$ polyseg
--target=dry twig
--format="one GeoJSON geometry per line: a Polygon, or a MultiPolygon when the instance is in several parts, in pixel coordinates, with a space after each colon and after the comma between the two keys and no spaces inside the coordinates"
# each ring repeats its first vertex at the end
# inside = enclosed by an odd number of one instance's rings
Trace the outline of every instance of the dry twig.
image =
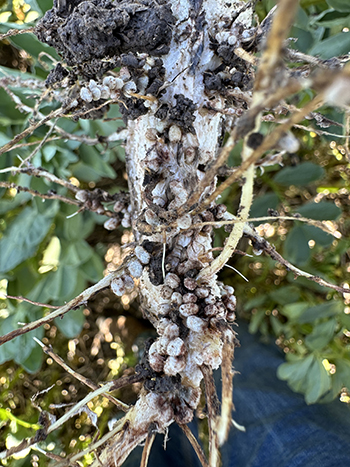
{"type": "Polygon", "coordinates": [[[56,199],[68,204],[79,206],[81,206],[82,203],[74,199],[66,197],[66,196],[55,193],[51,191],[45,194],[40,193],[36,190],[31,189],[27,187],[20,186],[14,183],[8,182],[0,182],[0,187],[10,189],[14,189],[18,192],[24,192],[29,193],[34,196],[39,197],[43,199],[56,199]]]}
{"type": "Polygon", "coordinates": [[[190,226],[193,228],[199,228],[203,226],[209,225],[218,227],[226,225],[233,225],[239,223],[257,222],[268,221],[299,221],[314,226],[335,237],[338,238],[334,231],[329,228],[324,222],[302,217],[303,216],[294,215],[296,216],[269,216],[255,217],[244,219],[240,219],[236,218],[231,220],[227,220],[211,222],[203,222],[190,226]]]}
{"type": "Polygon", "coordinates": [[[47,304],[34,301],[31,300],[23,297],[21,296],[17,296],[5,295],[5,298],[9,299],[13,299],[21,301],[24,301],[37,306],[54,309],[58,309],[60,307],[47,304]]]}
{"type": "Polygon", "coordinates": [[[300,276],[312,281],[324,287],[330,288],[342,294],[349,293],[350,289],[349,287],[343,287],[332,284],[318,276],[313,275],[302,270],[293,265],[282,257],[268,241],[259,235],[257,233],[253,228],[246,224],[245,229],[245,235],[253,241],[254,248],[263,250],[270,256],[281,264],[286,267],[286,269],[294,273],[296,277],[300,276]]]}
{"type": "Polygon", "coordinates": [[[261,145],[252,153],[250,157],[241,164],[233,174],[229,177],[216,189],[214,193],[209,196],[197,207],[193,211],[193,213],[201,212],[207,206],[212,202],[227,188],[242,177],[247,168],[253,164],[266,152],[274,147],[278,142],[282,135],[286,132],[295,124],[303,120],[311,111],[320,107],[323,102],[323,95],[318,95],[298,112],[294,113],[287,122],[277,127],[268,135],[264,139],[261,145]]]}
{"type": "Polygon", "coordinates": [[[152,428],[150,425],[150,430],[147,436],[144,447],[143,448],[141,460],[140,467],[147,467],[150,454],[152,446],[156,436],[156,432],[152,430],[152,428]]]}
{"type": "Polygon", "coordinates": [[[34,123],[20,133],[16,135],[13,139],[4,145],[0,149],[0,155],[10,150],[16,144],[20,141],[27,136],[31,134],[38,128],[44,124],[55,118],[60,117],[64,115],[64,109],[60,108],[59,109],[52,111],[46,116],[37,122],[34,123]]]}
{"type": "Polygon", "coordinates": [[[179,425],[182,430],[191,444],[196,453],[198,458],[200,461],[202,465],[202,467],[209,467],[209,465],[205,455],[202,449],[194,435],[190,429],[187,425],[179,425]]]}
{"type": "Polygon", "coordinates": [[[12,331],[5,335],[0,337],[0,345],[13,339],[18,336],[31,331],[41,326],[46,323],[50,322],[56,318],[62,318],[66,313],[83,305],[94,295],[105,288],[109,287],[113,279],[119,277],[124,271],[125,264],[123,264],[115,271],[109,274],[96,284],[85,290],[79,295],[63,306],[46,316],[35,321],[29,323],[18,329],[12,331]]]}
{"type": "Polygon", "coordinates": [[[218,442],[220,447],[227,441],[232,419],[232,411],[234,410],[234,406],[232,398],[233,390],[233,380],[234,372],[232,367],[234,358],[234,337],[231,330],[227,330],[224,337],[223,354],[223,359],[221,367],[222,385],[222,392],[221,413],[217,423],[218,442]]]}
{"type": "Polygon", "coordinates": [[[208,424],[209,432],[209,467],[218,467],[220,461],[219,446],[219,442],[218,435],[216,429],[217,423],[217,419],[219,412],[219,401],[217,396],[215,384],[212,372],[210,368],[205,365],[202,366],[202,371],[204,378],[205,391],[206,395],[208,424]]]}
{"type": "MultiPolygon", "coordinates": [[[[42,348],[44,352],[48,355],[58,364],[66,371],[79,381],[94,391],[99,390],[99,386],[89,379],[85,377],[71,368],[64,362],[62,358],[55,354],[51,347],[47,346],[38,339],[34,337],[34,339],[42,348]]],[[[126,412],[130,407],[126,404],[112,396],[107,393],[103,395],[111,402],[120,410],[126,412]]]]}
{"type": "Polygon", "coordinates": [[[8,38],[8,37],[12,37],[16,35],[31,33],[33,32],[35,28],[33,27],[25,29],[11,29],[6,32],[8,33],[0,34],[0,41],[1,41],[8,38]]]}

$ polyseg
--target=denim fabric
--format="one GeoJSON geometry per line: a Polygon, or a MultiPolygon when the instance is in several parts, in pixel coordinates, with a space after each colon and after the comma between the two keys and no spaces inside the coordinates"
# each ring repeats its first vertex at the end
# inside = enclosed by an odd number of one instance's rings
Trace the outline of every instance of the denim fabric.
{"type": "MultiPolygon", "coordinates": [[[[241,347],[236,350],[234,367],[240,373],[235,375],[233,396],[236,410],[233,414],[234,419],[246,428],[246,432],[241,432],[232,427],[228,441],[221,451],[222,455],[223,467],[350,467],[350,411],[346,405],[337,401],[324,405],[319,404],[307,406],[302,396],[292,392],[284,382],[277,379],[276,374],[277,366],[283,362],[283,355],[276,346],[260,343],[258,337],[249,334],[245,324],[241,324],[238,330],[241,347]]],[[[179,428],[173,425],[170,429],[166,452],[162,448],[163,437],[158,435],[151,452],[149,467],[197,467],[201,466],[191,446],[179,428]]],[[[141,447],[128,460],[126,467],[138,467],[139,463],[141,447]]],[[[215,377],[220,387],[220,375],[218,371],[215,377]]],[[[196,427],[192,423],[191,429],[196,432],[196,427]]]]}
{"type": "Polygon", "coordinates": [[[327,404],[306,405],[302,395],[293,393],[284,382],[277,379],[275,370],[283,361],[283,355],[276,346],[260,344],[258,337],[250,335],[243,323],[239,328],[239,338],[242,346],[236,350],[235,369],[241,373],[235,376],[233,396],[236,410],[233,414],[234,419],[246,428],[246,433],[233,429],[230,433],[228,442],[222,450],[224,467],[334,467],[350,467],[350,410],[344,403],[337,401],[327,404]]]}

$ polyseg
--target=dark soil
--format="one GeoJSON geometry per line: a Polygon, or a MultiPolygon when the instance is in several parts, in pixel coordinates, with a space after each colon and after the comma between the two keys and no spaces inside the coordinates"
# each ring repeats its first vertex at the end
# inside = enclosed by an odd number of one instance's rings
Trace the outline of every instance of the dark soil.
{"type": "Polygon", "coordinates": [[[75,0],[60,0],[55,2],[54,7],[46,13],[36,27],[36,36],[43,42],[48,44],[56,49],[69,66],[78,67],[81,73],[87,77],[97,77],[96,63],[92,71],[90,63],[98,58],[101,74],[117,65],[112,59],[131,52],[147,53],[154,56],[158,56],[168,53],[172,32],[171,25],[175,22],[170,7],[164,2],[158,2],[151,0],[145,0],[141,3],[125,0],[89,0],[85,1],[75,0]],[[111,62],[100,62],[100,59],[112,58],[111,62]]]}

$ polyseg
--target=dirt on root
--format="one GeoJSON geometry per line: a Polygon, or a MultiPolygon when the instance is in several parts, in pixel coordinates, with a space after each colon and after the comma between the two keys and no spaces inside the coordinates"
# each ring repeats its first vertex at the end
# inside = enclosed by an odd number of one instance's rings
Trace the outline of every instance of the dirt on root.
{"type": "Polygon", "coordinates": [[[84,1],[76,0],[55,0],[54,7],[46,13],[35,28],[35,32],[39,40],[55,48],[69,66],[78,67],[81,73],[87,77],[95,76],[115,67],[116,63],[114,59],[122,54],[132,52],[147,53],[154,56],[158,56],[168,53],[172,34],[171,26],[175,22],[171,9],[165,2],[158,2],[151,0],[145,0],[141,3],[128,0],[88,0],[84,1]]]}

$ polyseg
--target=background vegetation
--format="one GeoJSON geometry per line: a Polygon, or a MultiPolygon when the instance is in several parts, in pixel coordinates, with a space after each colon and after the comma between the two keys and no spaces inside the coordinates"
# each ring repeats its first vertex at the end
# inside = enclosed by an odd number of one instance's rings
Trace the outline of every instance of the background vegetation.
{"type": "MultiPolygon", "coordinates": [[[[95,382],[115,378],[135,364],[142,349],[142,341],[153,332],[148,323],[142,319],[133,296],[123,296],[121,302],[105,290],[86,306],[0,347],[0,448],[9,447],[38,430],[38,407],[59,415],[66,410],[62,405],[84,397],[86,390],[47,356],[32,338],[37,337],[48,345],[72,367],[95,382]],[[33,395],[52,386],[51,390],[32,399],[33,395]]],[[[0,336],[23,323],[34,321],[49,310],[19,300],[5,299],[5,295],[20,296],[53,306],[61,305],[101,278],[104,270],[116,267],[125,253],[121,246],[132,241],[132,234],[123,228],[110,232],[102,228],[106,217],[89,212],[75,214],[78,208],[55,199],[44,200],[24,191],[0,187],[0,336]]],[[[227,268],[222,273],[222,280],[236,288],[239,317],[249,321],[250,331],[278,344],[285,354],[286,360],[278,369],[278,376],[287,381],[293,390],[304,394],[307,403],[328,402],[339,396],[344,403],[350,402],[350,295],[345,296],[302,278],[298,278],[267,256],[255,256],[248,243],[241,242],[239,248],[254,256],[235,255],[230,262],[248,281],[227,268]]],[[[323,108],[324,119],[320,127],[315,121],[307,121],[293,131],[302,144],[298,152],[284,157],[282,166],[277,164],[262,170],[257,179],[251,217],[265,216],[274,211],[281,215],[299,214],[312,219],[326,221],[335,236],[299,221],[254,222],[259,230],[287,260],[304,270],[339,285],[350,282],[349,242],[350,224],[350,169],[349,132],[349,113],[323,108]]],[[[41,167],[80,188],[100,188],[112,194],[127,189],[123,147],[117,143],[90,145],[57,135],[56,129],[30,160],[35,167],[41,167]]],[[[27,127],[33,114],[22,112],[4,88],[2,78],[15,77],[44,81],[58,57],[54,50],[42,44],[33,35],[25,34],[0,42],[0,145],[5,144],[27,127]]],[[[326,59],[350,52],[350,3],[346,0],[302,0],[291,36],[291,45],[302,52],[326,59]]],[[[40,178],[1,172],[28,158],[47,133],[48,127],[42,126],[0,158],[0,181],[9,181],[45,194],[54,189],[57,194],[73,198],[66,188],[40,178]]],[[[46,0],[0,1],[0,34],[11,28],[27,28],[53,4],[46,0]]],[[[47,446],[56,454],[85,447],[95,432],[93,414],[83,413],[65,425],[65,433],[51,433],[47,446]]],[[[115,104],[101,121],[58,119],[55,125],[71,135],[94,138],[111,134],[123,123],[115,104]]],[[[12,86],[7,87],[27,106],[45,115],[57,108],[57,104],[39,98],[44,89],[12,86]]],[[[89,402],[89,409],[99,415],[102,426],[116,415],[102,396],[98,403],[89,402]]],[[[238,198],[239,186],[234,185],[224,193],[222,200],[231,212],[238,198]]],[[[274,5],[272,0],[256,3],[257,20],[262,20],[274,5]]],[[[313,97],[309,90],[292,98],[289,104],[301,107],[313,97]]],[[[38,456],[30,458],[12,459],[4,465],[36,465],[38,456]]],[[[133,391],[119,395],[128,403],[135,399],[138,387],[134,384],[133,391]]],[[[240,157],[238,147],[231,156],[230,163],[236,166],[240,157]]],[[[227,233],[217,230],[217,247],[221,246],[227,233]]]]}

